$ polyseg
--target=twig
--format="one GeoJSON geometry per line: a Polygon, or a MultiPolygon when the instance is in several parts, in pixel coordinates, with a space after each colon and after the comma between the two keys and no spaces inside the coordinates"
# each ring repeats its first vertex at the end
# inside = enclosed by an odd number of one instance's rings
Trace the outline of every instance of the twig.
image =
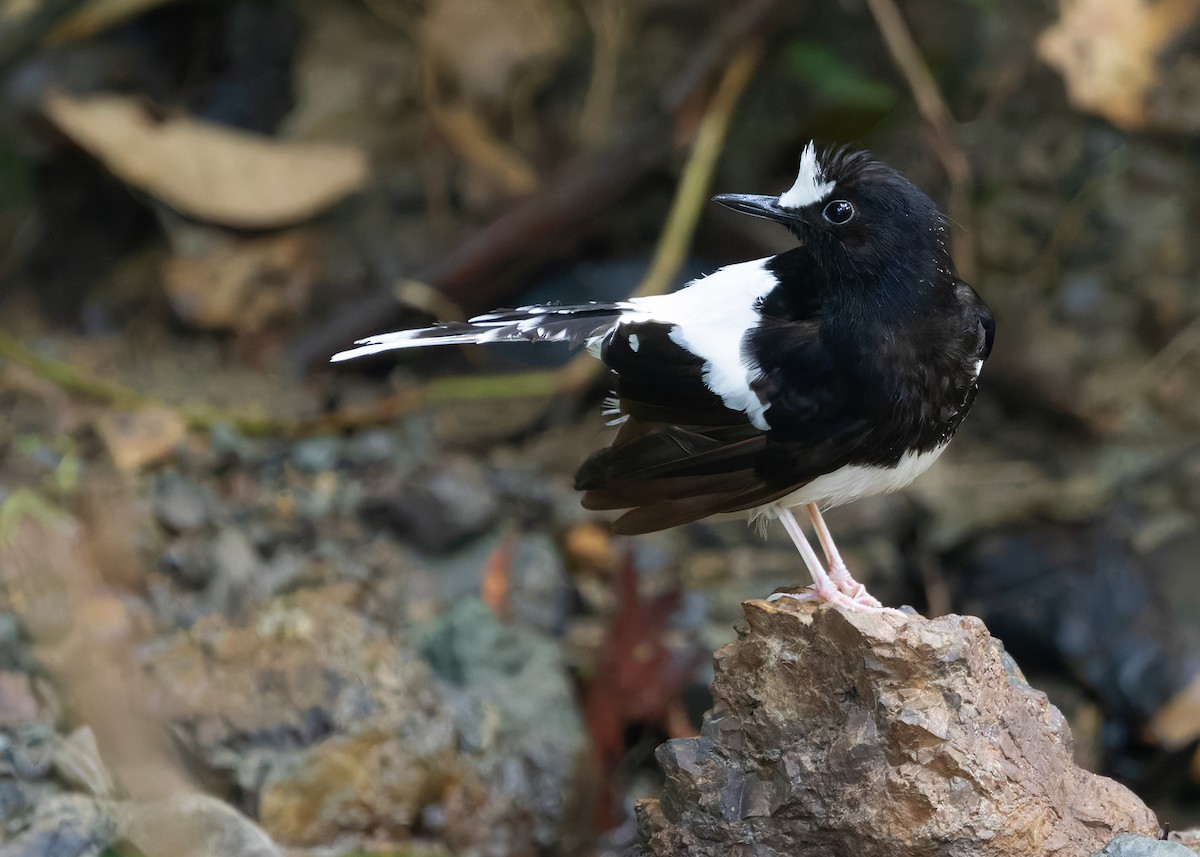
{"type": "MultiPolygon", "coordinates": [[[[556,177],[438,261],[404,279],[425,283],[468,315],[496,307],[511,291],[511,280],[504,277],[522,267],[540,263],[586,229],[596,216],[637,184],[668,152],[667,136],[656,128],[642,128],[598,155],[569,165],[556,177]]],[[[290,350],[292,362],[300,370],[326,363],[330,355],[358,338],[386,329],[397,320],[403,309],[390,284],[386,290],[347,309],[290,350]]]]}
{"type": "Polygon", "coordinates": [[[9,334],[0,332],[0,364],[5,361],[25,369],[69,394],[118,410],[133,410],[155,407],[176,411],[192,430],[208,431],[225,424],[245,436],[287,438],[305,437],[388,423],[401,416],[431,404],[492,399],[543,398],[552,395],[558,387],[558,372],[537,372],[485,377],[452,377],[436,380],[419,388],[403,390],[361,408],[350,408],[309,418],[282,419],[260,414],[198,406],[176,407],[112,381],[89,374],[68,362],[40,356],[9,334]]]}
{"type": "Polygon", "coordinates": [[[919,51],[908,27],[893,0],[866,0],[890,55],[908,84],[919,112],[932,129],[934,149],[950,181],[949,216],[955,226],[953,237],[957,267],[965,280],[974,281],[977,269],[974,242],[971,226],[974,183],[969,160],[962,146],[954,118],[933,76],[919,51]]]}
{"type": "MultiPolygon", "coordinates": [[[[419,389],[400,392],[364,410],[340,412],[304,420],[280,420],[264,416],[205,408],[179,408],[181,414],[192,429],[207,430],[224,423],[247,435],[283,437],[305,436],[383,423],[430,403],[498,398],[544,397],[588,387],[601,366],[587,355],[581,355],[559,370],[436,380],[419,389]]],[[[635,291],[636,296],[660,294],[670,288],[687,253],[721,153],[733,113],[761,60],[763,45],[757,38],[738,52],[726,68],[700,122],[669,213],[647,273],[635,291]]],[[[130,409],[162,404],[119,384],[91,376],[69,363],[41,357],[13,337],[0,332],[0,358],[20,365],[71,393],[89,398],[111,407],[130,409]]]]}
{"type": "MultiPolygon", "coordinates": [[[[665,224],[647,272],[632,295],[637,297],[662,294],[671,287],[685,258],[709,192],[716,166],[722,152],[732,116],[762,57],[764,43],[756,38],[740,50],[728,65],[700,122],[665,224]]],[[[586,354],[581,354],[560,371],[559,392],[578,390],[588,386],[599,371],[600,364],[586,354]]]]}
{"type": "Polygon", "coordinates": [[[38,355],[14,337],[5,333],[0,333],[0,359],[24,367],[39,377],[51,382],[68,393],[94,400],[106,405],[124,409],[133,409],[149,404],[148,400],[131,389],[114,382],[89,375],[68,362],[49,359],[38,355]]]}
{"type": "Polygon", "coordinates": [[[578,135],[584,146],[595,147],[603,143],[608,135],[610,119],[615,98],[622,51],[629,28],[630,8],[629,0],[599,0],[599,2],[584,4],[584,10],[592,30],[594,41],[591,79],[580,115],[578,135]]]}
{"type": "MultiPolygon", "coordinates": [[[[635,129],[601,152],[566,165],[539,190],[434,264],[404,278],[425,283],[468,314],[496,307],[510,294],[512,281],[585,233],[597,220],[597,215],[621,198],[670,153],[669,115],[705,84],[713,70],[760,27],[778,0],[751,0],[735,5],[696,52],[692,61],[664,89],[662,115],[635,129]]],[[[389,328],[404,310],[390,286],[370,299],[355,304],[290,350],[293,363],[300,371],[325,362],[329,356],[356,339],[389,328]]]]}

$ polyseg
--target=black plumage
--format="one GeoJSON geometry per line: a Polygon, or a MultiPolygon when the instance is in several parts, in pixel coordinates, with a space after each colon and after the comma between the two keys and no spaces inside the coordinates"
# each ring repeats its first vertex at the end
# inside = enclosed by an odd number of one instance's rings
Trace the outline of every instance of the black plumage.
{"type": "Polygon", "coordinates": [[[587,508],[626,510],[613,526],[620,533],[650,532],[720,513],[750,510],[782,519],[795,540],[801,538],[789,508],[808,506],[829,560],[830,575],[813,567],[807,542],[798,545],[816,580],[816,596],[866,610],[879,605],[848,577],[817,508],[900,487],[929,465],[957,430],[974,400],[980,370],[991,350],[995,325],[985,303],[957,276],[947,245],[947,226],[933,202],[900,173],[862,152],[832,151],[819,158],[811,146],[805,150],[794,187],[780,196],[722,195],[715,200],[742,212],[780,222],[797,237],[798,247],[769,259],[730,266],[671,295],[610,304],[523,308],[484,316],[465,324],[387,334],[339,357],[414,345],[528,339],[586,340],[612,373],[617,432],[611,445],[586,459],[575,480],[587,508]]]}

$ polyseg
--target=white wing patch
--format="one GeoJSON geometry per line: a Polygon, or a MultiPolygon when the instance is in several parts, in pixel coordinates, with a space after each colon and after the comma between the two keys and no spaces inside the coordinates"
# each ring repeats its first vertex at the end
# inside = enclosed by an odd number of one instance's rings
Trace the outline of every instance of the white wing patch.
{"type": "Polygon", "coordinates": [[[670,335],[675,343],[705,361],[703,376],[705,385],[731,409],[744,412],[753,425],[764,431],[770,429],[764,415],[766,407],[750,384],[761,375],[761,370],[743,350],[746,334],[762,320],[756,303],[778,285],[778,280],[765,266],[767,258],[724,267],[672,294],[630,300],[637,308],[636,319],[631,315],[628,320],[652,320],[675,325],[670,335]]]}
{"type": "Polygon", "coordinates": [[[778,198],[780,206],[786,208],[797,209],[827,198],[835,187],[835,182],[825,181],[822,169],[816,155],[814,142],[810,141],[802,153],[797,176],[793,186],[778,198]]]}

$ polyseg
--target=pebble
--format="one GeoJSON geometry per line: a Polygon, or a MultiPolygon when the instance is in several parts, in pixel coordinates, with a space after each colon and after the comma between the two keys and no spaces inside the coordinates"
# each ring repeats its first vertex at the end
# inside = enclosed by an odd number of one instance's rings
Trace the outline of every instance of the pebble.
{"type": "Polygon", "coordinates": [[[159,524],[170,533],[177,535],[201,529],[208,522],[208,514],[204,499],[196,488],[184,479],[173,474],[162,477],[157,484],[153,501],[153,512],[159,524]]]}
{"type": "Polygon", "coordinates": [[[1122,834],[1109,843],[1103,850],[1097,853],[1094,857],[1194,857],[1194,852],[1181,844],[1135,834],[1122,834]]]}

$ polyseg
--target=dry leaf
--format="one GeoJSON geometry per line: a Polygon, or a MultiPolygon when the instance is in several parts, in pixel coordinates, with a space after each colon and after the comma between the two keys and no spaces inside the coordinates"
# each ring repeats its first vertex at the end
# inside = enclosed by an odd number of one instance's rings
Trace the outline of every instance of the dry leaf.
{"type": "Polygon", "coordinates": [[[163,460],[168,456],[177,443],[184,439],[187,429],[185,421],[177,412],[165,408],[151,407],[135,411],[125,412],[111,411],[103,413],[96,421],[95,427],[117,467],[124,472],[135,472],[150,464],[163,460]]]}
{"type": "Polygon", "coordinates": [[[1060,20],[1042,34],[1038,44],[1039,55],[1063,76],[1071,102],[1082,110],[1100,114],[1123,129],[1140,128],[1146,122],[1146,95],[1157,85],[1159,78],[1158,56],[1167,45],[1200,11],[1200,0],[1060,0],[1060,20]]]}
{"type": "Polygon", "coordinates": [[[450,72],[469,98],[502,99],[515,89],[518,77],[548,78],[554,67],[565,58],[568,46],[566,8],[560,0],[508,0],[500,4],[493,0],[433,0],[421,27],[421,44],[437,66],[450,72]]]}
{"type": "Polygon", "coordinates": [[[183,321],[200,328],[249,333],[263,329],[270,322],[297,313],[306,303],[320,270],[313,234],[304,232],[286,232],[266,238],[245,240],[222,235],[206,242],[195,252],[174,256],[166,261],[162,271],[164,287],[175,311],[183,321]]]}
{"type": "Polygon", "coordinates": [[[1181,749],[1200,737],[1200,677],[1197,677],[1187,686],[1176,694],[1161,707],[1147,727],[1147,731],[1151,739],[1160,746],[1169,751],[1175,751],[1181,749]]]}
{"type": "Polygon", "coordinates": [[[54,92],[45,99],[44,110],[61,131],[100,160],[119,178],[148,192],[187,215],[239,228],[272,228],[295,223],[315,215],[361,187],[368,178],[367,156],[357,147],[278,140],[195,119],[175,116],[160,122],[150,115],[138,99],[109,95],[79,97],[54,92]]]}
{"type": "Polygon", "coordinates": [[[518,542],[517,531],[510,530],[505,535],[501,543],[489,555],[483,571],[480,598],[501,622],[511,621],[512,564],[518,542]]]}

